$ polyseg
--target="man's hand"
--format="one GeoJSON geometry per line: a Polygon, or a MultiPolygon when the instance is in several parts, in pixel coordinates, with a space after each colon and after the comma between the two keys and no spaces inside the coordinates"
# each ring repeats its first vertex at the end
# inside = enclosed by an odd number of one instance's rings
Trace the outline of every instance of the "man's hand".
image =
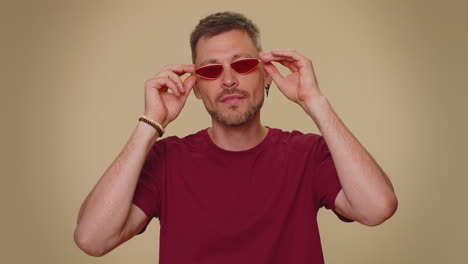
{"type": "Polygon", "coordinates": [[[312,103],[313,99],[319,97],[323,96],[318,86],[312,63],[309,59],[294,51],[288,50],[274,50],[270,52],[259,52],[260,59],[264,62],[264,67],[266,71],[271,77],[283,94],[290,100],[299,104],[307,113],[311,114],[307,105],[312,103]],[[271,62],[277,62],[286,67],[292,72],[288,76],[283,76],[271,62]]]}
{"type": "MultiPolygon", "coordinates": [[[[151,220],[145,213],[132,202],[134,197],[137,184],[149,152],[154,143],[156,131],[146,125],[138,123],[131,137],[121,152],[109,167],[84,201],[79,211],[77,225],[74,235],[75,243],[86,253],[93,256],[103,256],[138,233],[151,220]]],[[[145,82],[145,116],[161,123],[164,127],[177,117],[183,107],[190,92],[196,81],[196,76],[190,76],[183,81],[179,78],[185,74],[194,72],[194,65],[180,65],[168,65],[152,78],[145,82]]]]}
{"type": "Polygon", "coordinates": [[[339,118],[332,108],[325,96],[323,96],[318,86],[311,61],[296,52],[288,50],[277,50],[259,54],[264,64],[264,68],[287,98],[299,104],[312,118],[320,130],[333,157],[342,189],[336,198],[335,205],[337,212],[347,217],[358,221],[366,225],[373,226],[380,224],[393,215],[397,208],[398,202],[391,182],[385,173],[367,151],[351,133],[339,118]],[[288,68],[292,72],[284,78],[271,62],[277,62],[288,68]]]}
{"type": "Polygon", "coordinates": [[[181,80],[181,76],[187,73],[194,73],[195,67],[193,64],[186,65],[184,64],[175,64],[166,66],[152,78],[145,82],[145,116],[146,116],[160,123],[164,127],[177,118],[183,107],[189,94],[196,82],[196,76],[188,76],[184,81],[181,80]],[[172,93],[168,92],[170,89],[172,93]]]}

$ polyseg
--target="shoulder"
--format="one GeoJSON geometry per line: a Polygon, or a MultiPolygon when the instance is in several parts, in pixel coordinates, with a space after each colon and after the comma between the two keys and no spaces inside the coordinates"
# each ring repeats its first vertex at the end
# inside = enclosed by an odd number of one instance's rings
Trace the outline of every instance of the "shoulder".
{"type": "Polygon", "coordinates": [[[309,148],[315,145],[320,144],[321,141],[323,141],[323,136],[313,133],[304,133],[298,130],[286,131],[276,128],[270,128],[274,134],[273,139],[275,143],[282,144],[287,144],[296,147],[302,148],[304,147],[309,148]]]}
{"type": "Polygon", "coordinates": [[[312,133],[304,133],[300,131],[295,130],[289,131],[284,131],[280,129],[273,128],[272,132],[274,133],[273,140],[273,144],[280,149],[279,150],[295,156],[307,156],[311,158],[323,159],[328,156],[330,152],[323,136],[318,134],[312,133]]]}
{"type": "Polygon", "coordinates": [[[171,151],[184,150],[196,148],[205,143],[205,138],[204,134],[206,129],[204,129],[199,131],[181,138],[177,136],[170,136],[156,141],[152,148],[153,150],[164,151],[164,152],[171,151]]]}
{"type": "Polygon", "coordinates": [[[284,131],[280,129],[273,129],[272,131],[274,134],[272,142],[276,152],[287,160],[294,160],[295,164],[312,161],[312,167],[320,161],[326,158],[329,154],[329,152],[324,139],[321,135],[313,133],[305,133],[296,130],[288,131],[284,131]]]}

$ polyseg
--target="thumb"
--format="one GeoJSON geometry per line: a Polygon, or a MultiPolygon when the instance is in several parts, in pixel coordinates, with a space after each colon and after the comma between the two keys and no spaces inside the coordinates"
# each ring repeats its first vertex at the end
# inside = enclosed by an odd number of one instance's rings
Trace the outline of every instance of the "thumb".
{"type": "Polygon", "coordinates": [[[185,95],[186,94],[188,95],[194,86],[196,82],[197,79],[196,76],[191,75],[184,80],[183,85],[185,91],[185,95]]]}
{"type": "Polygon", "coordinates": [[[196,76],[188,76],[183,82],[184,93],[180,95],[183,102],[187,99],[192,89],[195,85],[197,79],[196,76]]]}

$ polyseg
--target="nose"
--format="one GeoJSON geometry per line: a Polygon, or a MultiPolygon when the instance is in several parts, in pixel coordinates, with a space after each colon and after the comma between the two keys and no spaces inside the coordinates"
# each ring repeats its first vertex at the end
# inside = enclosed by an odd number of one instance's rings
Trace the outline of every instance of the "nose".
{"type": "Polygon", "coordinates": [[[233,88],[237,87],[238,83],[238,81],[236,77],[236,74],[233,69],[229,66],[224,66],[224,69],[221,77],[222,79],[222,84],[223,88],[233,88]]]}

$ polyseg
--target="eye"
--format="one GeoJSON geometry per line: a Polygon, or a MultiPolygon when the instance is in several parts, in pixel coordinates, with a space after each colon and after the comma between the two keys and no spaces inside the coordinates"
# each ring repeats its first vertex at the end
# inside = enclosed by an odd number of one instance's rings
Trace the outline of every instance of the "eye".
{"type": "Polygon", "coordinates": [[[231,67],[239,73],[243,73],[244,74],[249,72],[257,66],[259,62],[257,59],[243,59],[245,60],[240,60],[232,63],[231,66],[231,67]]]}
{"type": "Polygon", "coordinates": [[[210,79],[214,79],[218,77],[221,73],[223,69],[222,65],[210,65],[197,69],[196,72],[199,76],[210,79]]]}
{"type": "Polygon", "coordinates": [[[217,74],[219,71],[218,67],[212,67],[208,66],[210,67],[206,67],[203,72],[206,75],[210,75],[217,74]]]}

